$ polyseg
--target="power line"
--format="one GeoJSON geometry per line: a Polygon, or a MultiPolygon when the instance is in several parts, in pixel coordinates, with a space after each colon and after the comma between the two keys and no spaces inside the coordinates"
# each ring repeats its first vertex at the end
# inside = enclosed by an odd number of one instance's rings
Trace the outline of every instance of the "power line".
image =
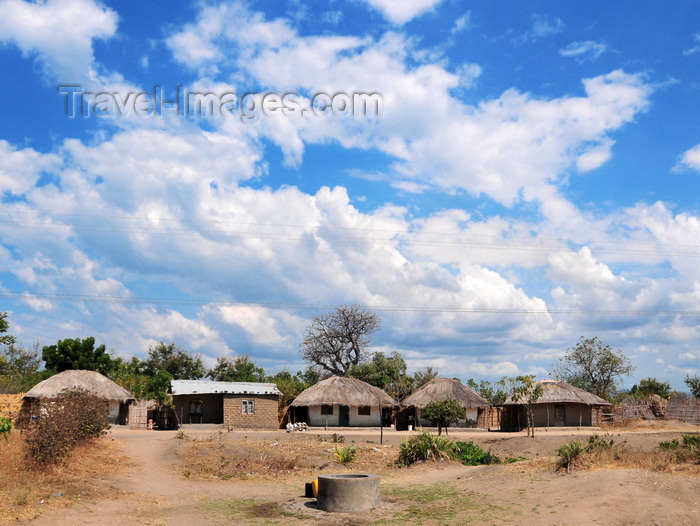
{"type": "MultiPolygon", "coordinates": [[[[451,248],[467,248],[483,250],[508,250],[545,252],[570,250],[569,245],[589,246],[593,245],[597,253],[676,257],[700,257],[700,245],[670,244],[630,241],[580,241],[563,238],[508,236],[508,239],[526,240],[531,243],[498,242],[505,239],[497,235],[365,228],[333,227],[314,225],[302,225],[205,220],[158,219],[157,221],[231,225],[272,228],[272,232],[203,229],[141,225],[82,223],[49,223],[37,221],[9,219],[0,220],[0,224],[20,228],[70,232],[79,231],[93,231],[103,233],[138,233],[159,236],[193,236],[207,239],[226,238],[274,240],[283,241],[297,241],[316,234],[325,241],[367,245],[383,244],[451,248]],[[321,234],[326,231],[380,233],[392,234],[392,237],[376,237],[321,234]],[[300,233],[279,232],[279,228],[293,228],[305,230],[300,233]],[[614,245],[631,245],[640,249],[619,248],[614,245]],[[444,239],[423,239],[429,236],[438,236],[444,239]],[[683,251],[683,249],[698,249],[698,251],[683,251]],[[476,241],[479,239],[491,239],[491,241],[476,241]],[[560,244],[541,244],[555,242],[560,244]],[[477,238],[472,242],[469,238],[477,238]]],[[[108,216],[65,214],[56,214],[56,216],[125,219],[118,216],[108,216]]],[[[153,220],[145,217],[125,217],[131,220],[153,220]]]]}
{"type": "MultiPolygon", "coordinates": [[[[41,299],[49,301],[65,302],[148,305],[163,306],[175,305],[184,306],[203,306],[207,305],[224,306],[252,306],[273,309],[312,310],[331,310],[338,305],[332,304],[283,302],[251,302],[227,300],[145,297],[47,293],[6,291],[0,293],[0,298],[15,300],[24,300],[41,299]]],[[[690,310],[659,310],[655,309],[643,310],[589,309],[564,309],[496,308],[450,307],[362,305],[367,309],[379,311],[403,312],[450,313],[479,314],[560,314],[583,315],[700,315],[700,311],[690,310]]]]}

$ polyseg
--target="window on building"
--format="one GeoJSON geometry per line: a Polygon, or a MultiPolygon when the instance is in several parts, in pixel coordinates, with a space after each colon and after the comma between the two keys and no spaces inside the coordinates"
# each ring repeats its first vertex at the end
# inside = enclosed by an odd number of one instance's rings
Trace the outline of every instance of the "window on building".
{"type": "Polygon", "coordinates": [[[359,406],[358,409],[358,415],[369,416],[371,415],[371,407],[369,406],[359,406]]]}
{"type": "Polygon", "coordinates": [[[333,405],[322,405],[321,408],[321,415],[333,415],[333,405]]]}
{"type": "Polygon", "coordinates": [[[242,400],[242,414],[254,414],[255,412],[255,407],[254,400],[242,400]]]}
{"type": "Polygon", "coordinates": [[[201,415],[202,413],[202,401],[190,401],[190,409],[189,413],[193,415],[201,415]]]}

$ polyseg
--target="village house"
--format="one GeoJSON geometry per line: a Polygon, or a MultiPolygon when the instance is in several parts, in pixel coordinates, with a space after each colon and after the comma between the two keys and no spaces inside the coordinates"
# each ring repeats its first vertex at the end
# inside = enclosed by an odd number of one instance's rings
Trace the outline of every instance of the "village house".
{"type": "Polygon", "coordinates": [[[171,380],[171,387],[175,416],[181,424],[222,424],[229,429],[243,428],[264,429],[275,429],[279,428],[278,406],[281,393],[274,384],[268,383],[211,381],[203,380],[171,380]]]}
{"type": "MultiPolygon", "coordinates": [[[[612,405],[604,399],[561,381],[551,380],[542,380],[534,383],[543,387],[543,393],[533,406],[534,427],[583,426],[597,426],[600,419],[600,414],[603,407],[608,407],[612,405]]],[[[501,431],[516,431],[527,427],[527,416],[525,404],[514,402],[510,397],[503,405],[503,410],[501,414],[501,431]]]]}
{"type": "Polygon", "coordinates": [[[23,396],[23,404],[28,412],[34,412],[30,407],[37,403],[41,403],[59,396],[61,391],[79,389],[91,392],[108,403],[108,418],[110,422],[123,425],[127,423],[128,415],[128,406],[136,399],[130,392],[98,372],[85,370],[66,370],[38,383],[23,396]]]}
{"type": "Polygon", "coordinates": [[[466,410],[463,418],[458,420],[454,425],[458,427],[476,427],[479,420],[480,413],[489,407],[489,402],[458,380],[447,378],[437,378],[430,381],[401,401],[402,409],[397,413],[396,424],[396,430],[407,430],[409,425],[432,426],[433,422],[422,417],[421,412],[429,403],[449,399],[454,400],[466,410]]]}
{"type": "Polygon", "coordinates": [[[382,390],[358,379],[334,376],[324,380],[302,392],[290,405],[290,419],[291,423],[304,422],[311,426],[326,426],[353,427],[391,425],[391,418],[393,409],[397,404],[389,395],[382,390]]]}

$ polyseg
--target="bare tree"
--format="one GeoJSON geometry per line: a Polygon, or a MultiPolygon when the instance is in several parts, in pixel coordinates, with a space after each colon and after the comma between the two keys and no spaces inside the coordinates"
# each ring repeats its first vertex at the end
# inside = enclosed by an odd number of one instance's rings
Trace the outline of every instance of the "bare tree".
{"type": "Polygon", "coordinates": [[[380,319],[378,315],[358,305],[342,305],[337,307],[331,312],[315,317],[305,330],[304,338],[300,346],[300,354],[307,361],[335,375],[344,376],[349,367],[362,362],[368,358],[367,348],[372,344],[369,336],[378,330],[380,326],[380,319]]]}

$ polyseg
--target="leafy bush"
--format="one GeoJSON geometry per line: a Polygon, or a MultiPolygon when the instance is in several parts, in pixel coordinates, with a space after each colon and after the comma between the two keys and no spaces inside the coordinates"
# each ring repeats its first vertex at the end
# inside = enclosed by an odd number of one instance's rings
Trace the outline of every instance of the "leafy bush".
{"type": "Polygon", "coordinates": [[[420,435],[416,435],[405,441],[400,445],[398,464],[410,465],[416,462],[432,460],[444,460],[452,457],[452,453],[454,448],[454,443],[450,438],[430,434],[424,430],[420,435]]]}
{"type": "Polygon", "coordinates": [[[586,447],[586,451],[591,452],[597,450],[605,449],[609,449],[613,448],[614,444],[614,440],[607,434],[603,437],[596,435],[589,437],[588,445],[586,447]]]}
{"type": "Polygon", "coordinates": [[[488,452],[472,442],[455,442],[452,457],[464,464],[473,466],[475,465],[492,464],[499,463],[500,459],[489,451],[488,452]]]}
{"type": "Polygon", "coordinates": [[[557,449],[557,452],[561,458],[560,462],[562,467],[566,468],[566,472],[571,472],[573,469],[576,462],[584,452],[585,448],[583,444],[577,441],[575,441],[564,445],[557,449]]]}
{"type": "Polygon", "coordinates": [[[663,450],[678,450],[680,447],[680,442],[676,439],[674,439],[670,441],[665,441],[659,442],[659,447],[663,450]]]}
{"type": "Polygon", "coordinates": [[[445,428],[447,434],[447,427],[452,423],[465,416],[465,409],[456,400],[449,398],[428,403],[421,411],[422,416],[427,419],[432,420],[437,423],[439,435],[443,428],[445,428]]]}
{"type": "Polygon", "coordinates": [[[108,403],[92,393],[81,389],[65,390],[56,398],[48,402],[42,403],[27,429],[25,441],[25,455],[29,461],[41,467],[52,464],[58,463],[67,458],[79,443],[103,435],[109,427],[108,418],[108,403]]]}
{"type": "Polygon", "coordinates": [[[339,447],[337,444],[334,449],[334,452],[337,460],[342,463],[348,463],[352,462],[355,458],[357,454],[357,449],[353,446],[339,447]]]}
{"type": "Polygon", "coordinates": [[[688,434],[682,436],[683,444],[684,448],[688,449],[692,451],[700,451],[700,435],[686,435],[688,434]]]}
{"type": "Polygon", "coordinates": [[[12,421],[8,418],[4,417],[0,417],[0,434],[4,438],[6,442],[9,441],[9,435],[12,429],[12,421]]]}

